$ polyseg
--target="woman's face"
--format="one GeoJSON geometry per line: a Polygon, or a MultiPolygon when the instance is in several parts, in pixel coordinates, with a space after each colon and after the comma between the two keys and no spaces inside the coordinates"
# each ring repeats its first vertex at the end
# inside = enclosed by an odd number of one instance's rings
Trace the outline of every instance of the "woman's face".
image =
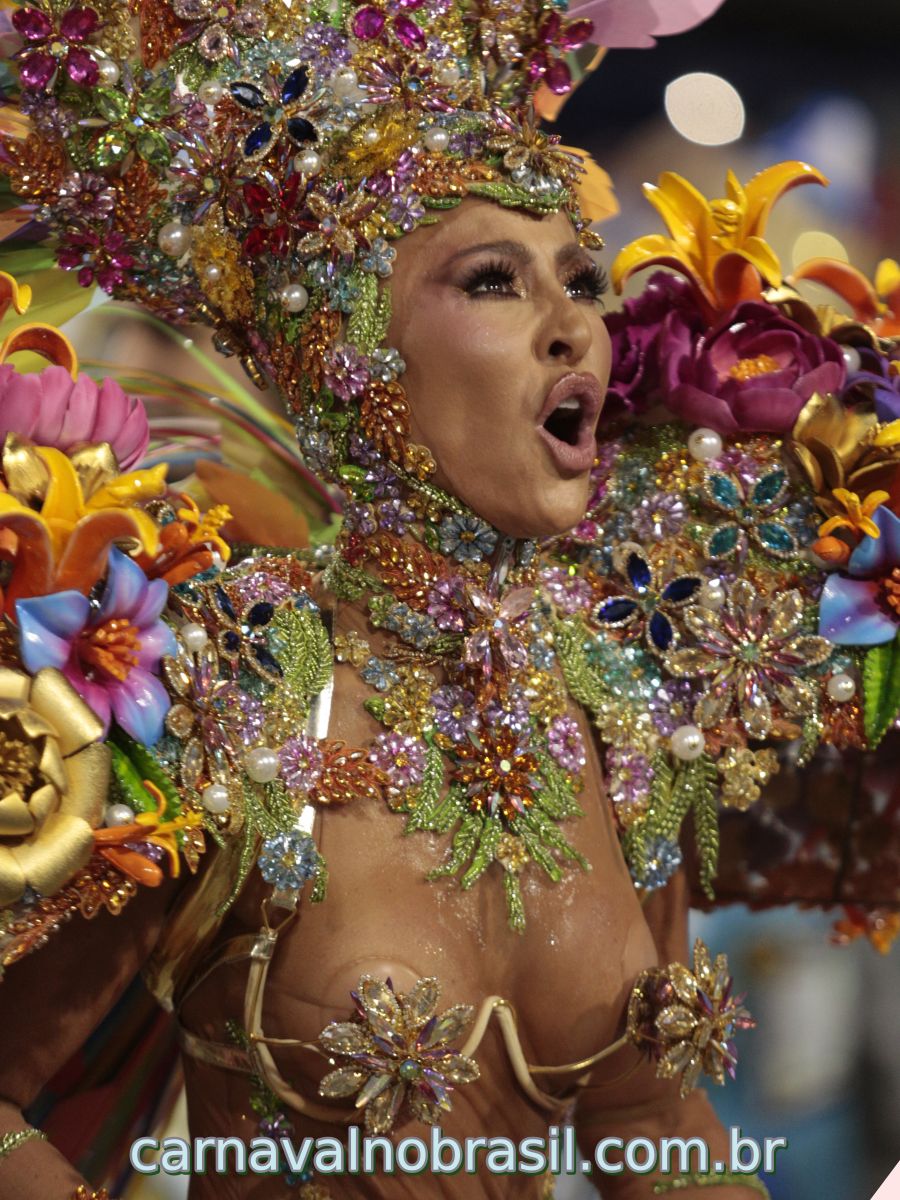
{"type": "Polygon", "coordinates": [[[520,538],[562,533],[580,520],[586,508],[596,429],[610,368],[610,345],[597,296],[603,285],[602,274],[579,243],[565,212],[538,217],[471,196],[431,226],[422,226],[398,242],[391,287],[393,310],[387,344],[397,348],[408,366],[402,380],[411,408],[412,441],[427,446],[437,462],[436,482],[501,531],[520,538]]]}

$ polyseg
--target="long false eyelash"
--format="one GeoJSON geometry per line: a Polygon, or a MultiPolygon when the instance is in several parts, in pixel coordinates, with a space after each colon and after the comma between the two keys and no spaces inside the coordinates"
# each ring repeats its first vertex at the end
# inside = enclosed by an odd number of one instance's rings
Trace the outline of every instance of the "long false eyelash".
{"type": "Polygon", "coordinates": [[[609,279],[606,270],[595,261],[585,265],[566,281],[566,287],[576,283],[582,284],[586,289],[590,298],[598,301],[609,291],[609,279]]]}
{"type": "MultiPolygon", "coordinates": [[[[511,289],[516,279],[516,268],[506,260],[490,260],[476,267],[465,280],[462,285],[463,290],[471,294],[479,294],[474,290],[480,285],[489,281],[499,281],[511,289]]],[[[609,289],[608,273],[598,263],[592,262],[583,266],[565,281],[567,287],[577,284],[585,289],[589,299],[599,301],[609,289]]],[[[490,295],[495,293],[485,292],[480,294],[490,295]]]]}
{"type": "MultiPolygon", "coordinates": [[[[507,261],[498,259],[488,261],[479,265],[467,276],[462,285],[463,290],[473,294],[477,286],[485,282],[498,280],[511,288],[515,282],[516,272],[515,267],[507,261]]],[[[487,292],[481,294],[493,294],[487,292]]]]}

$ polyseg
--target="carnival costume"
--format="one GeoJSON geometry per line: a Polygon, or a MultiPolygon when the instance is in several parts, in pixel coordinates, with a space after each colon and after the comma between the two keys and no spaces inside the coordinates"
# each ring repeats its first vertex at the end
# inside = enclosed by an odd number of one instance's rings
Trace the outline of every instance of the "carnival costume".
{"type": "MultiPolygon", "coordinates": [[[[879,744],[900,709],[900,545],[895,268],[885,265],[878,289],[844,268],[818,261],[802,272],[852,294],[856,320],[813,311],[786,282],[763,233],[772,202],[793,184],[823,181],[811,166],[784,163],[711,203],[675,175],[648,191],[672,234],[639,240],[616,259],[614,283],[655,262],[671,268],[610,320],[615,350],[609,421],[602,426],[590,511],[571,535],[545,546],[510,540],[436,485],[429,448],[412,443],[401,355],[386,344],[394,241],[470,195],[538,213],[565,211],[582,246],[601,246],[590,224],[611,210],[606,177],[586,156],[538,129],[606,45],[674,29],[618,28],[605,0],[566,13],[553,5],[382,0],[351,6],[145,1],[15,9],[20,115],[7,117],[1,164],[23,205],[6,222],[35,218],[54,229],[58,265],[171,321],[212,324],[218,347],[284,396],[307,464],[346,498],[336,547],[296,554],[229,545],[220,533],[230,514],[167,488],[164,465],[140,469],[149,434],[140,404],[81,376],[67,340],[39,323],[19,326],[2,351],[35,350],[57,363],[2,406],[3,798],[0,802],[0,941],[6,966],[43,944],[74,913],[119,912],[138,889],[216,855],[198,888],[190,888],[148,971],[158,998],[177,1008],[220,964],[248,960],[244,1022],[230,1045],[180,1033],[187,1054],[259,1078],[261,1116],[284,1121],[284,1109],[388,1132],[401,1114],[439,1123],[456,1087],[478,1085],[477,1045],[496,1015],[517,1082],[536,1105],[561,1112],[593,1063],[630,1041],[690,1091],[704,1069],[719,1083],[736,1063],[731,1034],[752,1024],[719,958],[697,944],[693,964],[647,970],[633,983],[623,1038],[575,1064],[528,1064],[510,1004],[495,995],[440,1011],[440,982],[429,976],[399,995],[389,979],[361,978],[351,1019],[336,1018],[307,1049],[330,1061],[314,1101],[279,1074],[262,1027],[266,978],[279,933],[307,901],[327,904],[327,869],[315,832],[336,805],[387,804],[404,832],[446,836],[449,848],[428,875],[504,892],[512,938],[529,919],[522,879],[535,871],[555,882],[590,865],[569,840],[587,754],[566,693],[589,711],[603,743],[612,809],[636,888],[662,888],[682,862],[681,823],[692,813],[699,889],[714,900],[721,814],[748,819],[730,830],[726,899],[850,902],[845,930],[885,939],[900,895],[896,804],[855,801],[851,815],[814,810],[771,814],[762,791],[782,766],[810,760],[820,744],[858,754],[879,744]],[[369,746],[348,746],[328,735],[335,665],[357,670],[371,692],[365,708],[385,729],[369,746]],[[259,934],[216,943],[216,931],[253,870],[271,886],[259,934]],[[376,654],[359,635],[337,637],[321,594],[360,605],[387,648],[376,654]],[[538,1082],[546,1071],[576,1076],[573,1093],[548,1094],[538,1082]],[[765,846],[746,822],[768,813],[765,846]]],[[[24,314],[29,297],[7,276],[4,298],[24,314]]]]}

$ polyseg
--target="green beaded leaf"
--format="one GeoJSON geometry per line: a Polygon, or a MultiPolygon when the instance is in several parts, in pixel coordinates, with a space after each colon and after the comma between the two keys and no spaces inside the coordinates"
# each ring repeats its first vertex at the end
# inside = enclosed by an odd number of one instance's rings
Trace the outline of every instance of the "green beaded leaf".
{"type": "Polygon", "coordinates": [[[892,641],[872,647],[865,655],[863,666],[864,710],[864,725],[867,739],[872,749],[879,744],[900,710],[900,633],[892,641]]]}
{"type": "Polygon", "coordinates": [[[319,611],[311,608],[292,609],[287,608],[278,611],[270,624],[278,650],[278,656],[283,672],[284,685],[307,712],[313,698],[319,694],[331,678],[333,666],[332,646],[319,611]]]}
{"type": "Polygon", "coordinates": [[[381,292],[375,275],[356,266],[349,277],[359,293],[347,327],[347,338],[361,353],[370,354],[386,339],[391,314],[389,289],[385,288],[381,292]]]}
{"type": "Polygon", "coordinates": [[[494,201],[504,207],[519,208],[546,213],[556,213],[566,200],[566,192],[549,193],[546,197],[538,197],[526,188],[517,186],[509,182],[497,182],[470,183],[467,190],[471,194],[483,196],[494,201]]]}
{"type": "Polygon", "coordinates": [[[403,809],[411,813],[402,831],[407,834],[420,829],[434,829],[434,822],[444,780],[444,760],[440,748],[433,743],[429,743],[426,753],[425,765],[421,785],[407,799],[403,809]]]}

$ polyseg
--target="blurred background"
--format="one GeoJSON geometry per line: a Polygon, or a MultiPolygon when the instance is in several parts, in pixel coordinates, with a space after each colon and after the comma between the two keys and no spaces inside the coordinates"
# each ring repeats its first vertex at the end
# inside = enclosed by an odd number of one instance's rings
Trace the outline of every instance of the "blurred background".
{"type": "MultiPolygon", "coordinates": [[[[555,127],[564,143],[586,148],[613,178],[621,212],[604,226],[607,264],[634,237],[663,230],[640,187],[667,169],[683,174],[707,196],[722,196],[728,167],[744,182],[757,171],[782,159],[803,158],[832,181],[827,189],[811,186],[796,190],[777,207],[767,236],[786,268],[819,253],[848,259],[871,278],[879,259],[900,257],[900,98],[897,57],[900,26],[897,0],[859,0],[847,6],[828,0],[726,0],[719,12],[698,31],[662,40],[655,50],[610,52],[590,82],[570,100],[555,127]]],[[[777,1176],[767,1181],[774,1200],[869,1200],[900,1157],[900,1040],[896,1007],[900,986],[900,948],[883,958],[868,943],[830,944],[831,914],[781,910],[759,915],[734,907],[696,918],[695,929],[713,948],[723,948],[760,1027],[740,1038],[743,1059],[736,1084],[711,1091],[722,1120],[757,1138],[786,1136],[790,1146],[779,1154],[777,1176]]],[[[176,340],[106,304],[83,314],[67,328],[82,356],[152,370],[164,345],[166,372],[210,393],[221,388],[192,351],[209,345],[204,331],[183,330],[176,340]]],[[[127,1193],[130,1200],[175,1200],[186,1195],[187,1179],[143,1179],[127,1193]]],[[[596,1193],[587,1181],[561,1181],[558,1200],[585,1200],[596,1193]]],[[[219,365],[246,384],[233,360],[219,365]]],[[[805,286],[809,299],[835,298],[805,286]]]]}

